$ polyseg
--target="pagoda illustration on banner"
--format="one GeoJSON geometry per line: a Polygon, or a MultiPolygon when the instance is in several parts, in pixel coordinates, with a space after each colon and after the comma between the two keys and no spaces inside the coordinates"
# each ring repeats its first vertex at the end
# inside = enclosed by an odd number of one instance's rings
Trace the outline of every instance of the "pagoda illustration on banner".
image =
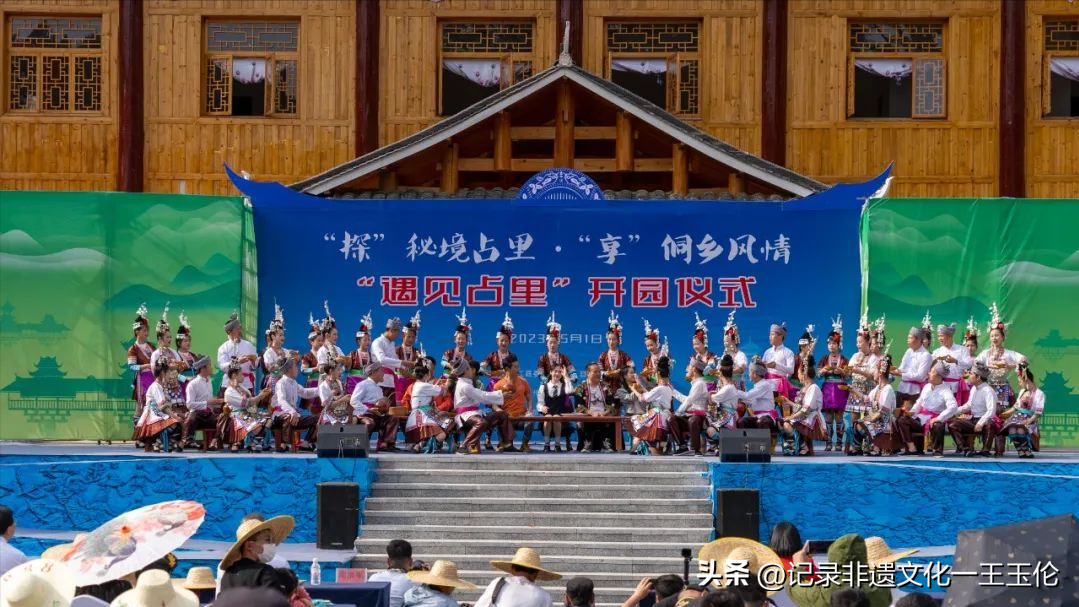
{"type": "Polygon", "coordinates": [[[51,432],[59,425],[66,422],[74,412],[104,412],[115,416],[119,424],[130,425],[133,406],[130,396],[131,376],[129,371],[119,378],[98,379],[94,377],[69,378],[55,356],[41,356],[28,377],[16,376],[12,382],[0,389],[0,408],[23,414],[28,422],[41,425],[45,430],[51,432]]]}
{"type": "Polygon", "coordinates": [[[52,314],[44,314],[40,322],[36,323],[21,323],[17,321],[14,315],[15,308],[9,301],[5,301],[0,308],[0,339],[7,340],[27,339],[31,338],[41,341],[49,342],[60,339],[70,333],[69,327],[56,321],[52,314]]]}

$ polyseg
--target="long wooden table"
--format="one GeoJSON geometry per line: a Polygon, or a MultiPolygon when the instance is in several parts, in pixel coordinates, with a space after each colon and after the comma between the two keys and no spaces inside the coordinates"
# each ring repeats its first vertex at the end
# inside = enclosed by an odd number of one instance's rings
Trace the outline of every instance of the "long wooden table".
{"type": "Polygon", "coordinates": [[[531,415],[527,416],[511,417],[511,421],[515,423],[522,422],[556,422],[597,423],[614,423],[615,444],[614,448],[616,452],[621,452],[624,446],[623,439],[623,426],[624,418],[621,416],[604,415],[596,416],[585,414],[566,414],[555,416],[541,416],[531,415]]]}

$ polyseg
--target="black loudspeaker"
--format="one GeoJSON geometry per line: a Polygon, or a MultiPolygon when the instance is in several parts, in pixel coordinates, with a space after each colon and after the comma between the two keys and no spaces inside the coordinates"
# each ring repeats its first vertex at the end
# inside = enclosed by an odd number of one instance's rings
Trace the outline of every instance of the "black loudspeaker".
{"type": "Polygon", "coordinates": [[[740,537],[759,541],[759,520],[760,502],[759,491],[754,489],[718,489],[716,497],[717,506],[714,524],[717,539],[724,537],[740,537]]]}
{"type": "Polygon", "coordinates": [[[359,485],[355,483],[328,483],[317,484],[317,548],[322,549],[351,549],[359,531],[359,485]]]}
{"type": "Polygon", "coordinates": [[[769,463],[771,459],[771,432],[767,429],[726,429],[720,431],[720,440],[721,462],[734,463],[769,463]]]}
{"type": "Polygon", "coordinates": [[[367,458],[369,451],[369,437],[366,425],[360,424],[347,424],[335,425],[325,424],[319,426],[319,432],[316,444],[317,457],[340,458],[367,458]]]}

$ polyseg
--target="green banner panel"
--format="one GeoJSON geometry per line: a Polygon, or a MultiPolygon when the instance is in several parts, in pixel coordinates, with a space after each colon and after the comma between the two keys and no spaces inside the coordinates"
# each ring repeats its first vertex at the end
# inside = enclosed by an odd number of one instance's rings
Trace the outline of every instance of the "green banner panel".
{"type": "Polygon", "coordinates": [[[1079,200],[1010,199],[879,199],[868,202],[862,216],[863,276],[863,301],[873,318],[885,313],[891,351],[897,362],[905,350],[905,337],[911,325],[919,325],[928,309],[936,324],[956,322],[962,330],[972,315],[979,329],[979,351],[988,347],[989,307],[995,300],[1008,327],[1006,346],[1028,357],[1037,382],[1046,395],[1046,411],[1040,423],[1045,446],[1079,447],[1079,200]]]}
{"type": "Polygon", "coordinates": [[[181,310],[185,312],[192,327],[193,352],[213,355],[223,339],[222,324],[233,310],[253,318],[255,295],[244,275],[254,272],[253,254],[245,261],[245,251],[255,249],[249,214],[241,197],[109,193],[25,192],[0,191],[0,439],[123,439],[131,437],[134,406],[131,397],[132,372],[126,368],[126,352],[132,341],[131,324],[138,306],[145,301],[150,311],[151,334],[165,304],[170,303],[170,323],[175,335],[181,310]]]}

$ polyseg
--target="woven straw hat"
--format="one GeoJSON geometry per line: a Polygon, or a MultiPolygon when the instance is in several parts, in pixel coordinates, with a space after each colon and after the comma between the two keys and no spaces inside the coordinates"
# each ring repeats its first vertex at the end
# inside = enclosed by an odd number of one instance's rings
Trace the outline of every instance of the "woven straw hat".
{"type": "Polygon", "coordinates": [[[436,560],[433,564],[430,571],[411,571],[407,573],[409,579],[422,584],[437,586],[468,589],[477,589],[479,586],[460,579],[457,566],[453,561],[445,560],[436,560]]]}
{"type": "Polygon", "coordinates": [[[865,539],[867,554],[867,558],[871,567],[874,567],[880,564],[892,562],[908,557],[918,552],[918,549],[912,549],[895,552],[889,547],[883,538],[874,536],[865,539]]]}
{"type": "Polygon", "coordinates": [[[243,521],[238,528],[236,534],[237,540],[222,559],[220,566],[222,570],[228,569],[231,565],[241,558],[243,544],[257,534],[265,530],[271,530],[272,543],[279,544],[290,534],[294,526],[294,517],[286,515],[282,515],[264,521],[260,521],[252,519],[243,521]]]}
{"type": "Polygon", "coordinates": [[[57,560],[61,560],[73,549],[75,545],[82,541],[88,535],[85,533],[78,533],[74,538],[72,543],[59,544],[51,547],[42,552],[40,556],[41,559],[57,560]]]}
{"type": "Polygon", "coordinates": [[[67,607],[70,603],[75,591],[74,581],[66,566],[57,560],[37,559],[18,566],[5,573],[0,579],[0,586],[3,590],[0,600],[0,607],[67,607]]]}
{"type": "Polygon", "coordinates": [[[144,572],[140,575],[134,588],[121,594],[112,602],[110,607],[199,607],[198,597],[191,591],[177,586],[166,571],[158,569],[153,569],[144,572]]]}
{"type": "Polygon", "coordinates": [[[173,579],[172,582],[178,586],[185,589],[194,591],[201,590],[216,589],[216,581],[213,571],[208,567],[193,567],[189,570],[186,579],[173,579]]]}
{"type": "MultiPolygon", "coordinates": [[[[767,564],[782,567],[782,562],[780,558],[771,548],[756,541],[744,538],[730,537],[716,540],[703,546],[698,555],[699,561],[716,561],[716,572],[722,580],[721,585],[727,585],[725,577],[726,563],[730,561],[743,561],[747,563],[746,568],[750,575],[756,576],[767,564]]],[[[776,593],[779,589],[767,590],[769,596],[776,593]]]]}
{"type": "Polygon", "coordinates": [[[539,555],[534,549],[523,547],[517,550],[513,559],[508,561],[497,560],[490,561],[492,566],[504,572],[511,573],[511,566],[515,565],[517,566],[535,570],[538,572],[537,579],[545,581],[561,579],[562,575],[545,569],[541,567],[541,560],[539,555]]]}

